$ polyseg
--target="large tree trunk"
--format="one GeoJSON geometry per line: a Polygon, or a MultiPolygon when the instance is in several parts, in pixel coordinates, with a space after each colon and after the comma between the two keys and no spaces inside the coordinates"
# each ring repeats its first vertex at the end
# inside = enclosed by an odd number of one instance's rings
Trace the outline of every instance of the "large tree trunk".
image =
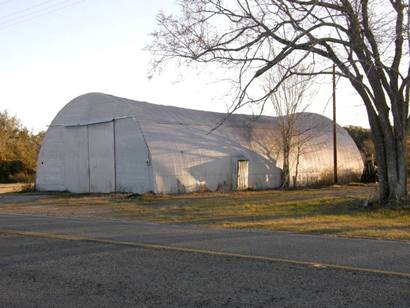
{"type": "Polygon", "coordinates": [[[382,206],[392,206],[403,205],[407,198],[407,145],[406,147],[407,138],[406,125],[402,126],[401,129],[397,128],[394,129],[394,134],[387,133],[388,137],[387,138],[385,132],[389,130],[393,132],[393,128],[384,126],[381,130],[382,123],[375,119],[369,118],[376,150],[376,157],[379,186],[379,198],[382,206]]]}
{"type": "Polygon", "coordinates": [[[391,158],[396,164],[397,171],[396,173],[397,177],[392,180],[389,184],[389,193],[388,200],[401,203],[405,202],[407,198],[407,162],[406,158],[407,154],[407,150],[406,143],[407,135],[405,131],[403,131],[401,136],[395,136],[396,152],[396,157],[391,158]]]}
{"type": "Polygon", "coordinates": [[[399,92],[391,104],[391,113],[381,89],[377,83],[373,85],[374,92],[378,93],[375,97],[373,103],[370,99],[362,84],[356,79],[350,79],[351,83],[362,98],[366,108],[375,146],[376,153],[377,171],[379,183],[378,187],[379,191],[379,200],[381,206],[396,206],[405,204],[407,197],[407,148],[406,144],[407,140],[407,123],[408,101],[397,99],[399,92]],[[391,114],[394,125],[390,122],[391,114]]]}

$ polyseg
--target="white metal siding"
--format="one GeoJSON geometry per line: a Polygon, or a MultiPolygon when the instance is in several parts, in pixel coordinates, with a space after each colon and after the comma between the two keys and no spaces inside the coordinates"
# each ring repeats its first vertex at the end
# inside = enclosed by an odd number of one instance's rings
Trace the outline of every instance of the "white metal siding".
{"type": "Polygon", "coordinates": [[[114,153],[114,145],[113,122],[88,125],[89,159],[90,181],[90,192],[101,192],[106,193],[115,191],[115,175],[114,164],[115,160],[114,153]]]}
{"type": "Polygon", "coordinates": [[[115,120],[115,130],[116,182],[116,191],[139,193],[143,193],[147,191],[152,190],[149,170],[150,162],[149,152],[142,133],[137,124],[134,118],[125,118],[121,119],[115,120]]]}
{"type": "Polygon", "coordinates": [[[36,188],[40,190],[61,191],[65,190],[66,188],[64,184],[64,144],[63,127],[51,127],[48,131],[43,141],[43,144],[40,151],[37,165],[36,188]]]}
{"type": "Polygon", "coordinates": [[[66,189],[71,192],[83,193],[84,192],[89,192],[88,155],[88,145],[87,126],[81,126],[79,127],[65,127],[63,136],[64,146],[64,150],[62,154],[64,158],[64,181],[66,189]]]}

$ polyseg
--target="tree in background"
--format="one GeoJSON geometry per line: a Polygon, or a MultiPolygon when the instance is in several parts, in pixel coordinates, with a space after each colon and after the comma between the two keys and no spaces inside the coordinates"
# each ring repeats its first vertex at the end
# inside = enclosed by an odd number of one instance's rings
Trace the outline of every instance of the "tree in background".
{"type": "Polygon", "coordinates": [[[11,116],[5,111],[0,113],[0,182],[28,182],[33,181],[36,168],[37,157],[41,144],[44,133],[34,134],[24,127],[16,117],[11,116]]]}
{"type": "Polygon", "coordinates": [[[362,177],[362,181],[367,182],[375,182],[376,180],[375,152],[374,141],[373,143],[372,135],[370,130],[359,126],[351,126],[353,125],[345,127],[346,131],[347,130],[361,152],[364,163],[364,169],[362,177]]]}
{"type": "Polygon", "coordinates": [[[213,0],[180,0],[181,13],[177,15],[158,14],[159,30],[153,34],[153,42],[149,47],[154,56],[154,68],[163,66],[169,59],[177,59],[184,63],[217,63],[236,71],[237,98],[233,111],[248,103],[265,103],[280,84],[292,75],[299,73],[292,70],[268,92],[256,97],[252,89],[265,74],[291,57],[295,64],[314,65],[314,69],[309,75],[332,75],[332,66],[336,65],[337,75],[347,79],[360,97],[366,108],[375,146],[379,183],[379,199],[384,206],[399,204],[407,198],[406,140],[410,84],[409,47],[409,3],[404,0],[240,0],[233,1],[213,0]]]}

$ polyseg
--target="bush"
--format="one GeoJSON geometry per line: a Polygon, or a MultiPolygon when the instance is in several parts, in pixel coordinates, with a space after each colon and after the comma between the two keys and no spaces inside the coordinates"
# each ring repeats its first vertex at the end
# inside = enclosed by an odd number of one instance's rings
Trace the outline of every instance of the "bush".
{"type": "Polygon", "coordinates": [[[35,170],[29,168],[20,160],[16,160],[12,161],[0,161],[0,182],[3,183],[26,182],[32,182],[34,179],[35,170]]]}
{"type": "Polygon", "coordinates": [[[32,182],[35,176],[37,156],[40,148],[41,143],[44,133],[34,134],[24,127],[16,117],[9,116],[8,112],[0,112],[0,182],[4,183],[21,182],[32,182]]]}

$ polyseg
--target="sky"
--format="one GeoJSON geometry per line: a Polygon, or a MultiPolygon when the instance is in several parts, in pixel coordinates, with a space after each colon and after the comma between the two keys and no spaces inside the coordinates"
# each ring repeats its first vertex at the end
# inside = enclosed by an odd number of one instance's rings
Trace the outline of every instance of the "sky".
{"type": "MultiPolygon", "coordinates": [[[[80,95],[90,92],[101,92],[140,101],[209,111],[226,112],[228,107],[232,102],[228,83],[220,81],[220,75],[213,70],[200,72],[193,69],[184,69],[173,66],[165,67],[161,74],[156,74],[150,79],[149,64],[152,56],[145,48],[151,41],[150,34],[157,28],[156,15],[161,10],[168,12],[178,12],[178,7],[175,0],[0,0],[0,110],[7,111],[21,120],[22,124],[34,132],[44,131],[60,109],[71,100],[80,95]]],[[[360,100],[347,83],[340,81],[337,87],[337,122],[341,125],[356,125],[368,127],[366,112],[360,100]]],[[[331,98],[332,80],[321,79],[316,85],[316,96],[307,110],[332,117],[331,98]]],[[[237,113],[252,113],[251,108],[243,108],[237,113]]],[[[274,115],[271,109],[267,108],[265,115],[274,115]]]]}

